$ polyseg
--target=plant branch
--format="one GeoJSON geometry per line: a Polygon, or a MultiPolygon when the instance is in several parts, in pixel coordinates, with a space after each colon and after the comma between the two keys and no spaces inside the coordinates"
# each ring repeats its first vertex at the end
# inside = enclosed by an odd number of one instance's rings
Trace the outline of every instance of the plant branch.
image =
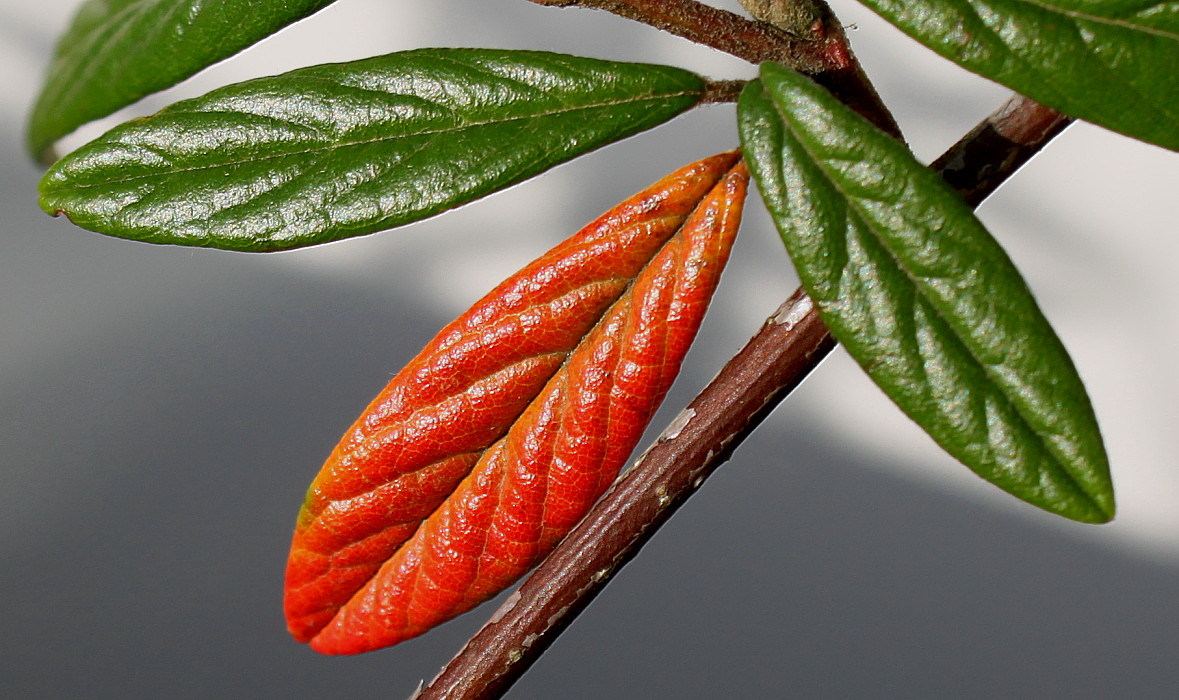
{"type": "Polygon", "coordinates": [[[828,66],[820,45],[812,40],[799,37],[766,23],[753,20],[731,12],[690,0],[528,0],[536,4],[553,7],[575,7],[603,10],[656,28],[732,55],[755,64],[767,61],[774,61],[807,73],[819,72],[828,66]]]}
{"type": "Polygon", "coordinates": [[[1057,135],[1072,123],[1073,119],[1020,95],[1016,95],[967,134],[929,166],[958,191],[969,206],[976,207],[1004,181],[1009,174],[1020,167],[1043,147],[1044,143],[1057,135]]]}
{"type": "Polygon", "coordinates": [[[528,0],[539,5],[598,9],[646,24],[756,64],[767,61],[776,62],[807,74],[879,128],[900,139],[900,129],[871,84],[848,44],[844,30],[826,3],[805,2],[818,19],[803,38],[768,23],[752,19],[690,0],[528,0]]]}
{"type": "MultiPolygon", "coordinates": [[[[515,682],[615,574],[702,483],[836,345],[800,288],[769,318],[758,333],[726,365],[601,500],[428,686],[415,695],[416,700],[457,700],[500,697],[515,682]]],[[[1058,113],[1017,95],[941,156],[933,167],[969,200],[980,202],[1061,131],[1069,120],[1058,113]]]]}

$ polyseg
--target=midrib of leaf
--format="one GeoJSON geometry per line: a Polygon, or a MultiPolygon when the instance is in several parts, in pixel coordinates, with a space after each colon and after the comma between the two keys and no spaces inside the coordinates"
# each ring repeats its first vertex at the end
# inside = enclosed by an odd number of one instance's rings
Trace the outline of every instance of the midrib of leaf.
{"type": "MultiPolygon", "coordinates": [[[[1038,431],[1030,426],[1036,425],[1018,405],[1010,399],[1001,376],[992,369],[993,365],[980,359],[969,345],[963,342],[952,324],[938,306],[929,301],[930,293],[921,281],[926,278],[914,276],[890,248],[884,239],[868,221],[864,208],[859,205],[855,198],[846,196],[841,194],[841,198],[858,220],[863,229],[872,237],[896,267],[921,293],[921,301],[943,325],[950,330],[952,342],[959,346],[980,367],[995,386],[1004,387],[1004,390],[996,392],[1004,403],[1018,415],[1045,453],[1052,456],[1052,470],[1062,474],[1099,512],[1103,512],[1090,495],[1084,484],[1080,482],[1066,469],[1056,451],[1038,431]]],[[[817,157],[803,139],[792,133],[793,138],[822,172],[829,182],[838,189],[837,181],[831,174],[831,170],[822,159],[817,157]]],[[[770,98],[783,123],[789,125],[790,121],[782,116],[781,108],[770,98]]],[[[842,279],[846,265],[841,265],[839,274],[842,279]]]]}
{"type": "MultiPolygon", "coordinates": [[[[1167,31],[1159,28],[1132,22],[1126,20],[1091,14],[1079,10],[1067,9],[1045,2],[1038,2],[1034,0],[1008,0],[1013,2],[1017,2],[1039,8],[1047,12],[1059,14],[1075,19],[1079,19],[1109,26],[1113,26],[1154,35],[1164,38],[1179,41],[1179,33],[1167,31]]],[[[975,2],[971,2],[972,8],[975,2]]]]}
{"type": "MultiPolygon", "coordinates": [[[[1137,86],[1123,79],[1104,62],[1099,52],[1091,50],[1090,55],[1094,60],[1099,62],[1107,72],[1109,82],[1121,83],[1123,90],[1132,91],[1142,102],[1150,104],[1160,111],[1179,120],[1175,105],[1168,102],[1160,102],[1154,94],[1142,92],[1137,86]]],[[[1035,74],[1041,76],[1043,87],[1052,86],[1054,82],[1051,68],[1046,74],[1044,64],[1027,58],[1019,51],[1007,51],[1006,55],[1007,59],[1017,61],[1025,74],[1035,74]]],[[[997,43],[1002,46],[1008,46],[1008,42],[979,11],[979,0],[966,0],[966,9],[975,17],[980,27],[991,33],[997,43]]],[[[1044,3],[1038,3],[1033,0],[1012,0],[1036,7],[1049,13],[1059,9],[1044,3]]],[[[1112,21],[1107,24],[1126,27],[1135,30],[1140,29],[1139,25],[1134,25],[1119,21],[1112,21]]],[[[1073,28],[1077,31],[1079,39],[1092,49],[1092,43],[1084,38],[1081,28],[1073,24],[1073,28]]],[[[1075,11],[1076,17],[1097,21],[1094,17],[1075,11]]],[[[1069,96],[1054,90],[1060,100],[1069,96]]],[[[1173,38],[1166,34],[1160,34],[1166,38],[1173,38]]],[[[1061,10],[1059,14],[1069,14],[1061,10]]]]}
{"type": "MultiPolygon", "coordinates": [[[[597,328],[603,320],[622,302],[633,289],[638,279],[653,263],[660,253],[679,235],[683,228],[682,224],[636,273],[632,278],[614,277],[598,279],[574,287],[544,304],[550,306],[563,298],[589,287],[625,280],[625,283],[614,301],[609,304],[599,317],[599,321],[590,326],[578,339],[568,352],[552,352],[533,355],[492,371],[470,382],[464,387],[454,391],[428,405],[416,409],[397,422],[399,426],[408,422],[414,417],[425,411],[435,407],[441,403],[455,398],[467,392],[469,388],[507,370],[539,357],[558,355],[564,355],[564,359],[559,363],[551,376],[555,377],[565,370],[573,353],[597,328]]],[[[502,319],[517,318],[540,305],[533,304],[501,317],[502,319]]],[[[382,486],[378,485],[342,500],[349,500],[372,493],[382,486]]],[[[643,220],[644,225],[675,218],[668,215],[643,220]]],[[[373,433],[374,439],[393,428],[389,427],[373,433]]],[[[460,453],[456,454],[477,454],[481,456],[489,447],[478,452],[460,453]]],[[[449,459],[458,455],[448,455],[442,459],[449,459]]],[[[524,408],[531,405],[531,400],[524,408]]]]}
{"type": "MultiPolygon", "coordinates": [[[[473,380],[429,404],[413,410],[398,421],[398,425],[409,422],[424,411],[430,410],[438,405],[467,393],[469,389],[513,368],[538,358],[559,355],[565,355],[564,359],[557,365],[554,375],[566,367],[571,350],[567,352],[548,352],[529,356],[493,370],[473,380]]],[[[608,278],[591,281],[570,289],[542,305],[549,306],[574,293],[590,287],[620,280],[624,278],[608,278]]],[[[533,304],[497,318],[502,321],[517,318],[541,305],[533,304]]],[[[633,286],[635,277],[626,282],[616,300],[607,307],[607,313],[633,286]]],[[[580,337],[573,347],[576,348],[597,325],[596,323],[580,337]]],[[[393,427],[391,426],[373,433],[374,438],[387,432],[393,427]]],[[[468,333],[464,333],[459,337],[466,337],[468,333]]]]}
{"type": "MultiPolygon", "coordinates": [[[[606,101],[500,119],[490,119],[465,123],[453,127],[420,131],[388,137],[379,137],[338,142],[319,147],[312,147],[275,154],[221,161],[212,164],[170,168],[167,171],[105,180],[100,184],[71,185],[70,189],[84,189],[160,178],[175,174],[200,171],[313,154],[323,157],[332,151],[408,138],[437,136],[492,125],[506,124],[586,110],[629,104],[638,104],[700,93],[694,91],[681,91],[647,96],[638,99],[606,101]]],[[[249,116],[294,125],[301,129],[320,131],[315,127],[268,115],[251,115],[249,116]]],[[[219,113],[200,111],[169,112],[170,115],[191,114],[207,115],[219,113]]],[[[123,144],[139,148],[140,144],[123,144]]],[[[442,104],[430,103],[448,109],[442,104]]]]}

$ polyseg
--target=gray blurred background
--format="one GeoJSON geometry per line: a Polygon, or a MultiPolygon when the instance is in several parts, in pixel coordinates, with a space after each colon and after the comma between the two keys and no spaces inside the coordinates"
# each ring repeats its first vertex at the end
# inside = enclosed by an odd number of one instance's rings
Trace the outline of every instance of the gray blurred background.
{"type": "MultiPolygon", "coordinates": [[[[376,391],[437,329],[502,278],[615,202],[682,164],[735,145],[732,105],[697,110],[657,130],[559,168],[546,176],[417,226],[302,251],[256,256],[131,243],[86,232],[41,214],[34,203],[38,170],[21,152],[21,129],[54,42],[76,0],[0,1],[0,59],[7,68],[0,135],[0,447],[0,698],[402,698],[435,672],[494,609],[489,605],[401,646],[356,658],[322,658],[287,638],[280,611],[282,570],[297,504],[328,449],[376,391]]],[[[1072,128],[989,202],[980,213],[1020,266],[1076,359],[1106,433],[1121,509],[1115,524],[1093,528],[1055,519],[1000,493],[939,452],[838,351],[692,500],[511,693],[512,698],[1069,697],[1173,698],[1179,685],[1179,392],[1176,255],[1176,159],[1160,150],[1082,124],[1072,128]]],[[[325,12],[121,116],[137,115],[226,82],[318,63],[437,44],[531,48],[680,65],[714,77],[750,77],[749,65],[598,12],[541,8],[519,0],[342,0],[325,12]]],[[[1006,90],[961,72],[892,31],[853,2],[835,2],[860,56],[922,159],[931,159],[1006,98],[1006,90]]],[[[656,428],[673,416],[795,286],[795,277],[759,206],[753,206],[715,307],[656,428]]],[[[111,125],[107,121],[68,141],[74,146],[111,125]]]]}

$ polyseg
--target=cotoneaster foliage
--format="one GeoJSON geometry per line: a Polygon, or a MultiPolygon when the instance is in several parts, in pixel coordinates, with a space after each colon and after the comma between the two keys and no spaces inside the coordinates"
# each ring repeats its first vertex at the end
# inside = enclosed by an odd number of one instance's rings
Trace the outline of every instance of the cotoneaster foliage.
{"type": "MultiPolygon", "coordinates": [[[[954,189],[910,154],[853,55],[833,12],[817,0],[747,0],[753,21],[687,0],[531,0],[542,5],[602,7],[759,63],[739,85],[677,68],[521,49],[421,48],[340,64],[314,66],[222,87],[116,127],[51,164],[38,185],[41,208],[95,232],[145,242],[264,252],[316,245],[399,227],[479,199],[595,149],[634,136],[705,103],[738,101],[733,151],[694,162],[629,198],[511,277],[444,329],[381,392],[330,453],[299,511],[286,573],[285,610],[290,634],[324,654],[348,654],[377,649],[417,635],[495,595],[541,561],[615,480],[670,385],[707,308],[740,222],[749,170],[809,298],[799,314],[815,313],[879,387],[944,449],[987,481],[1039,508],[1082,522],[1106,522],[1116,512],[1109,466],[1092,406],[1072,361],[1011,260],[954,189]]],[[[864,0],[865,5],[940,55],[1057,111],[1175,151],[1179,144],[1179,4],[1136,0],[915,0],[908,2],[864,0]]],[[[40,158],[74,129],[162,90],[329,5],[330,1],[87,0],[63,37],[27,127],[29,154],[40,158]]],[[[998,153],[984,168],[1010,176],[1014,160],[998,153]]],[[[968,147],[996,137],[983,129],[963,138],[968,147]]],[[[709,455],[722,454],[743,427],[720,439],[709,455]]]]}

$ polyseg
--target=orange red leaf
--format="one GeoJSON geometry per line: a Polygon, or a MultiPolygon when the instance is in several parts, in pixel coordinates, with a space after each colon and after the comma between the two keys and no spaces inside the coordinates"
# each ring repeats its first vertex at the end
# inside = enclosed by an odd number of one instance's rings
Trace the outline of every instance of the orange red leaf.
{"type": "Polygon", "coordinates": [[[298,518],[287,569],[285,607],[291,635],[323,653],[351,654],[387,646],[421,633],[495,595],[538,562],[583,515],[616,476],[672,382],[711,297],[738,226],[748,176],[736,153],[725,153],[687,166],[620,204],[496,288],[448,326],[394,378],[344,436],[313,483],[298,518]]]}

